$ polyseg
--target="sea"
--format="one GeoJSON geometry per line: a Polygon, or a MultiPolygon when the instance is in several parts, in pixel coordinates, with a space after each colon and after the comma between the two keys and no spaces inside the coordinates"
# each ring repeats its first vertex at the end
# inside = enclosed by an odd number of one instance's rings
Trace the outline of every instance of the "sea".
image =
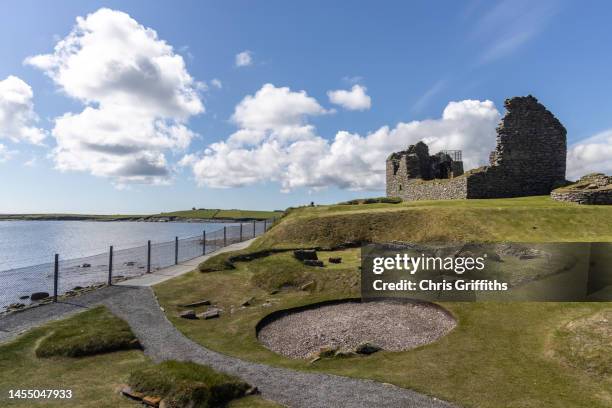
{"type": "MultiPolygon", "coordinates": [[[[179,238],[179,261],[193,258],[201,254],[204,248],[207,253],[221,246],[224,226],[228,232],[228,237],[236,239],[240,227],[233,223],[183,222],[86,221],[30,221],[13,220],[0,222],[0,311],[8,305],[18,303],[28,304],[30,299],[24,298],[36,291],[53,292],[54,269],[54,258],[57,253],[60,259],[59,294],[70,291],[75,287],[104,283],[108,278],[109,246],[114,246],[113,279],[135,276],[145,273],[147,262],[147,241],[152,241],[150,268],[154,270],[174,264],[175,258],[175,237],[179,238]],[[207,242],[213,237],[213,241],[203,248],[201,238],[206,230],[207,242]]],[[[244,233],[246,237],[253,232],[252,224],[244,224],[244,233]]],[[[257,225],[258,235],[263,229],[263,225],[257,225]]]]}

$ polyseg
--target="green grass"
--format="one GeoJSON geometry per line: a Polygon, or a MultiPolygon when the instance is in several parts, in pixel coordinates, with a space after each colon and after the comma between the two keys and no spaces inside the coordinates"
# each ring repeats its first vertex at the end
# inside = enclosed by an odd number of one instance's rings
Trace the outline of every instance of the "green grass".
{"type": "MultiPolygon", "coordinates": [[[[149,369],[157,369],[140,350],[131,349],[76,358],[60,356],[41,358],[36,356],[40,344],[58,331],[65,333],[77,333],[76,337],[83,338],[79,333],[85,327],[87,332],[94,330],[90,321],[106,324],[106,319],[100,321],[99,317],[110,314],[98,308],[30,330],[9,343],[0,345],[0,406],[10,408],[40,406],[78,408],[133,408],[141,405],[118,394],[116,390],[119,385],[128,382],[131,373],[149,369]],[[68,399],[30,400],[8,399],[8,390],[41,389],[71,390],[74,398],[68,399]]],[[[233,408],[253,407],[272,408],[280,406],[257,396],[235,399],[227,406],[233,408]]],[[[209,379],[226,378],[221,374],[217,374],[205,367],[197,366],[193,368],[194,373],[206,372],[209,379]]],[[[122,321],[115,318],[114,324],[126,324],[122,321]]],[[[114,332],[112,327],[106,328],[114,332]]]]}
{"type": "Polygon", "coordinates": [[[321,371],[341,375],[373,379],[412,389],[469,407],[497,408],[502,407],[607,407],[612,400],[612,382],[566,363],[558,352],[557,334],[568,322],[612,308],[609,303],[470,303],[450,302],[440,303],[458,319],[458,327],[438,342],[409,351],[396,353],[380,352],[370,356],[323,360],[311,365],[307,361],[289,359],[272,352],[257,342],[254,326],[265,316],[274,311],[326,300],[359,296],[359,248],[332,252],[319,252],[320,260],[332,255],[342,256],[344,263],[323,268],[307,268],[295,261],[290,253],[280,253],[248,262],[237,262],[234,269],[211,273],[193,272],[155,286],[155,292],[168,317],[184,334],[203,345],[223,353],[258,362],[308,371],[321,371]],[[188,321],[177,317],[181,304],[203,298],[209,299],[225,311],[220,319],[188,321]],[[313,288],[306,291],[297,288],[306,281],[315,281],[313,288]],[[240,308],[241,301],[254,297],[251,307],[240,308]]]}
{"type": "Polygon", "coordinates": [[[376,198],[355,199],[340,203],[340,205],[361,205],[381,203],[394,204],[400,204],[403,200],[398,197],[374,197],[376,198]]]}
{"type": "Polygon", "coordinates": [[[163,212],[158,215],[160,216],[174,216],[183,218],[206,219],[213,219],[219,210],[213,209],[203,209],[199,210],[191,210],[168,212],[163,212]]]}
{"type": "Polygon", "coordinates": [[[569,322],[557,330],[553,344],[555,353],[570,366],[583,370],[595,376],[604,378],[612,383],[612,308],[608,308],[597,313],[584,316],[569,322]]]}
{"type": "Polygon", "coordinates": [[[283,407],[283,406],[274,402],[270,401],[258,396],[249,396],[244,398],[236,399],[231,401],[227,404],[227,408],[279,408],[283,407]]]}
{"type": "Polygon", "coordinates": [[[170,212],[164,212],[158,215],[165,217],[173,216],[182,218],[203,219],[213,219],[260,220],[269,219],[274,217],[278,217],[283,213],[280,211],[261,211],[241,210],[233,209],[229,210],[215,209],[200,209],[198,210],[190,210],[170,212]]]}
{"type": "MultiPolygon", "coordinates": [[[[196,341],[220,352],[259,362],[303,370],[313,370],[377,380],[412,389],[469,407],[489,408],[506,407],[604,407],[612,405],[612,382],[581,367],[597,364],[609,367],[609,361],[601,354],[579,355],[570,350],[571,338],[561,334],[568,323],[587,316],[595,316],[611,308],[610,303],[471,303],[441,302],[459,320],[458,327],[438,342],[401,353],[380,352],[370,356],[323,360],[310,366],[307,361],[287,359],[266,349],[256,340],[255,325],[271,312],[326,300],[359,296],[359,249],[350,249],[337,252],[346,262],[321,268],[307,268],[293,259],[290,252],[283,252],[246,262],[230,262],[234,255],[304,247],[332,248],[347,242],[401,241],[414,242],[450,241],[455,242],[501,242],[612,241],[612,206],[582,206],[557,202],[545,196],[509,199],[432,201],[303,207],[291,210],[267,233],[245,250],[218,255],[201,265],[201,269],[215,273],[202,273],[195,271],[156,286],[155,291],[170,320],[185,334],[196,341]],[[181,304],[202,298],[209,299],[225,311],[220,319],[188,321],[177,317],[181,304]],[[240,308],[241,301],[254,297],[251,307],[240,308]],[[309,290],[299,290],[300,286],[309,281],[315,282],[309,290]],[[579,356],[572,363],[571,355],[579,356]]],[[[581,339],[594,330],[594,326],[585,326],[577,337],[581,339]]],[[[331,253],[320,253],[320,258],[325,260],[331,253]]]]}
{"type": "Polygon", "coordinates": [[[217,372],[208,367],[189,362],[166,361],[159,364],[134,371],[129,377],[128,384],[135,390],[148,395],[157,396],[167,400],[173,406],[191,406],[199,408],[219,407],[234,399],[242,397],[249,388],[249,385],[235,377],[217,372]]]}
{"type": "Polygon", "coordinates": [[[292,210],[264,236],[257,241],[250,250],[290,247],[332,247],[350,241],[368,242],[385,241],[427,242],[438,241],[473,242],[499,242],[503,241],[526,242],[583,241],[612,241],[612,206],[584,206],[553,201],[548,197],[526,197],[508,199],[427,201],[407,202],[396,204],[342,205],[307,207],[292,210]]]}
{"type": "Polygon", "coordinates": [[[31,330],[9,343],[0,345],[0,407],[29,407],[34,406],[33,400],[8,399],[8,389],[55,389],[72,390],[73,398],[68,400],[53,399],[37,402],[35,406],[89,408],[133,408],[136,404],[117,394],[115,388],[126,381],[130,371],[151,364],[140,350],[126,350],[77,358],[61,357],[40,358],[36,356],[37,346],[57,330],[64,331],[77,331],[85,323],[82,315],[91,316],[89,312],[84,313],[31,330]]]}
{"type": "Polygon", "coordinates": [[[121,350],[140,348],[140,344],[125,321],[114,316],[104,306],[99,306],[55,325],[52,331],[40,341],[36,351],[37,357],[49,357],[53,356],[76,357],[105,353],[121,350]]]}

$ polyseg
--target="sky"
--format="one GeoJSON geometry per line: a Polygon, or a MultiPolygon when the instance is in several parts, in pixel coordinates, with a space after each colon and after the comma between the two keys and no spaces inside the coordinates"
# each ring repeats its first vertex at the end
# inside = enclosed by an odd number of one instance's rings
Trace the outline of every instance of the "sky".
{"type": "Polygon", "coordinates": [[[384,168],[387,155],[423,139],[433,150],[462,149],[466,169],[485,164],[495,145],[495,128],[504,113],[504,98],[532,94],[559,118],[568,131],[568,178],[574,179],[593,171],[612,173],[612,24],[612,4],[605,1],[580,2],[576,1],[388,1],[384,2],[186,1],[47,1],[3,1],[0,25],[0,213],[123,213],[144,214],[191,208],[279,209],[310,203],[331,203],[359,197],[384,195],[384,168]]]}

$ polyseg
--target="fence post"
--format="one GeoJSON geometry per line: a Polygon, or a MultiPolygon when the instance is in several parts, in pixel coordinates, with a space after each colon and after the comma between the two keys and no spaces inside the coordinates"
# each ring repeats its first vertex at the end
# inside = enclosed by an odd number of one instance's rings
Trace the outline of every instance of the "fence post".
{"type": "Polygon", "coordinates": [[[244,241],[243,240],[243,225],[241,221],[240,226],[240,242],[244,241]]]}
{"type": "Polygon", "coordinates": [[[202,242],[203,246],[202,255],[205,255],[206,253],[206,232],[205,230],[203,231],[202,242]]]}
{"type": "Polygon", "coordinates": [[[264,219],[264,234],[267,230],[267,219],[264,219]]]}
{"type": "Polygon", "coordinates": [[[256,234],[256,221],[253,221],[253,238],[255,238],[256,234]]]}
{"type": "Polygon", "coordinates": [[[224,247],[227,246],[227,239],[226,230],[226,226],[224,226],[223,231],[223,245],[224,247]]]}
{"type": "Polygon", "coordinates": [[[55,254],[54,265],[54,289],[53,302],[57,302],[58,292],[58,288],[59,268],[59,254],[55,254]]]}
{"type": "Polygon", "coordinates": [[[151,271],[151,240],[148,240],[147,247],[147,273],[150,273],[151,271]]]}
{"type": "Polygon", "coordinates": [[[178,246],[179,242],[178,241],[178,237],[175,237],[175,265],[179,264],[178,263],[178,246]]]}
{"type": "Polygon", "coordinates": [[[113,261],[113,246],[111,245],[109,249],[109,261],[108,280],[108,285],[110,286],[112,285],[112,281],[113,261]]]}

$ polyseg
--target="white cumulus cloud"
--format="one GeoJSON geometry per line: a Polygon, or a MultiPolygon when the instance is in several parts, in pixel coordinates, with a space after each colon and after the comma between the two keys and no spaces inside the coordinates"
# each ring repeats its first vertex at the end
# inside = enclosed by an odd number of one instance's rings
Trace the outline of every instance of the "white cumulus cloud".
{"type": "Polygon", "coordinates": [[[348,110],[366,110],[371,108],[371,97],[366,94],[367,88],[357,84],[352,87],[350,91],[344,90],[335,90],[327,92],[330,102],[343,107],[348,110]]]}
{"type": "Polygon", "coordinates": [[[246,50],[236,54],[235,59],[235,63],[236,67],[243,67],[252,65],[253,61],[252,55],[252,51],[246,50]]]}
{"type": "Polygon", "coordinates": [[[608,174],[612,174],[612,130],[608,130],[582,140],[569,147],[567,158],[567,177],[571,180],[575,180],[588,173],[598,172],[608,174]]]}
{"type": "Polygon", "coordinates": [[[464,151],[464,160],[467,168],[485,164],[489,153],[495,146],[495,128],[501,118],[492,101],[465,100],[458,102],[450,102],[439,119],[398,123],[394,128],[384,127],[364,136],[346,131],[339,131],[332,140],[321,137],[308,121],[309,117],[326,113],[316,100],[303,92],[294,92],[287,88],[279,88],[268,83],[253,96],[248,96],[237,105],[233,118],[241,128],[226,140],[212,144],[202,154],[185,156],[182,164],[191,167],[199,184],[212,187],[237,187],[268,181],[279,182],[285,191],[302,187],[317,189],[335,186],[339,188],[380,190],[384,189],[385,159],[391,152],[404,149],[422,139],[429,144],[433,153],[443,149],[460,149],[464,151]]]}
{"type": "Polygon", "coordinates": [[[14,142],[24,141],[34,144],[41,144],[46,135],[43,129],[36,127],[38,117],[34,111],[33,96],[32,88],[20,78],[11,75],[5,79],[0,81],[0,138],[7,138],[14,142]]]}
{"type": "Polygon", "coordinates": [[[61,89],[65,94],[87,105],[81,113],[66,113],[56,119],[52,133],[58,143],[53,154],[57,169],[85,171],[97,176],[108,177],[118,184],[133,182],[162,183],[169,179],[170,171],[166,156],[167,152],[186,149],[194,135],[185,125],[189,117],[204,112],[204,107],[198,93],[198,84],[188,73],[183,58],[174,52],[173,47],[159,38],[153,29],[145,27],[124,12],[103,8],[85,17],[78,17],[72,31],[56,44],[52,53],[28,57],[25,62],[44,71],[61,89]]]}

